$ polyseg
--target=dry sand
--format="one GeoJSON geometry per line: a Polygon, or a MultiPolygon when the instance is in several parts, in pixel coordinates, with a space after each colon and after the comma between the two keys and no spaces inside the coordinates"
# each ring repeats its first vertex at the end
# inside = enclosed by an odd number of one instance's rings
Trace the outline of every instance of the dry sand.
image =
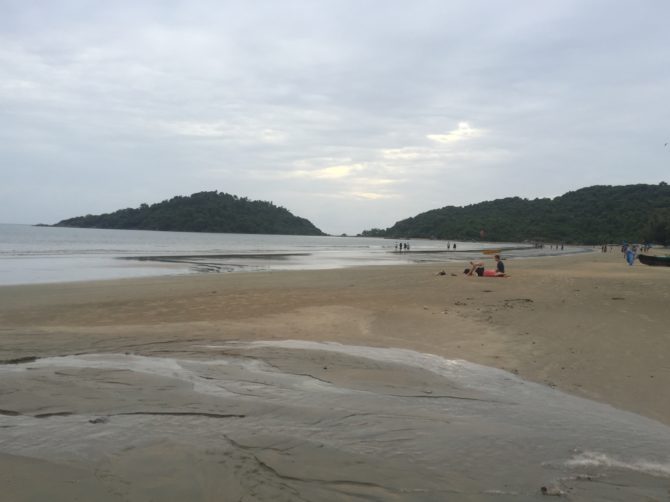
{"type": "MultiPolygon", "coordinates": [[[[465,277],[458,263],[316,271],[201,275],[46,285],[0,287],[0,361],[78,354],[125,353],[143,356],[204,357],[192,347],[219,344],[228,341],[278,340],[334,341],[350,345],[404,348],[504,369],[526,379],[670,424],[670,302],[670,268],[627,266],[619,253],[591,254],[506,261],[510,278],[465,277]],[[435,275],[443,268],[447,275],[435,275]]],[[[0,465],[12,467],[12,482],[19,483],[28,471],[56,479],[60,474],[82,484],[92,483],[90,474],[44,465],[36,460],[0,455],[0,465]]],[[[42,393],[39,408],[26,397],[13,399],[7,390],[4,401],[13,401],[11,412],[29,415],[59,413],[58,405],[42,393]]],[[[362,376],[341,371],[337,378],[353,382],[362,376]]],[[[61,489],[64,501],[70,485],[61,489]]],[[[319,367],[309,369],[316,378],[319,367]]]]}

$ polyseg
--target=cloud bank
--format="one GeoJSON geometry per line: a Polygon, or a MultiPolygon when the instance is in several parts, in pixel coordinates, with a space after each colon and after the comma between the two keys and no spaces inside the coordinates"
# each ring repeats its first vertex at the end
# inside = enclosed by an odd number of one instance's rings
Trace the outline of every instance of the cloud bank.
{"type": "Polygon", "coordinates": [[[0,163],[3,180],[0,190],[0,222],[47,223],[82,214],[104,212],[203,190],[218,190],[282,205],[331,234],[384,226],[429,209],[508,196],[543,197],[594,184],[656,183],[666,178],[670,165],[668,100],[670,96],[669,5],[660,1],[618,5],[602,1],[495,2],[303,1],[271,2],[164,2],[4,1],[0,28],[0,163]]]}

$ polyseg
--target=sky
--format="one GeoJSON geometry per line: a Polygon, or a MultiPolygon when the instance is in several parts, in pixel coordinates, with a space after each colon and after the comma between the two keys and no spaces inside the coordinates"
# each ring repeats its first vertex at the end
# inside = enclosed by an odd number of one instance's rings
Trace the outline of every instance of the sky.
{"type": "Polygon", "coordinates": [[[69,217],[102,213],[213,189],[282,206],[330,234],[354,234],[448,205],[464,205],[505,197],[554,197],[583,186],[670,182],[670,75],[670,3],[664,0],[635,2],[580,0],[507,1],[285,0],[166,0],[160,1],[0,0],[0,223],[54,223],[69,217]]]}

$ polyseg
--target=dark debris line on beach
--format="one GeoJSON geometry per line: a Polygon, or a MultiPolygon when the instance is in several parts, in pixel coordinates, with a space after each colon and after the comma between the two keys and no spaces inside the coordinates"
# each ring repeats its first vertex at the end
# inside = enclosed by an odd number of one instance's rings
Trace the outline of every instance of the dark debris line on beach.
{"type": "Polygon", "coordinates": [[[25,356],[23,357],[16,358],[0,361],[0,364],[21,364],[30,363],[34,362],[40,358],[36,356],[25,356]]]}

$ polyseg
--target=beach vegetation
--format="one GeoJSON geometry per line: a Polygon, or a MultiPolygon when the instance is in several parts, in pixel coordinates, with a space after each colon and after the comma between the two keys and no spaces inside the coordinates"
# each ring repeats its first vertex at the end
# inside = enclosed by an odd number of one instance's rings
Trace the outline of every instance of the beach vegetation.
{"type": "Polygon", "coordinates": [[[299,235],[326,235],[308,220],[294,215],[287,209],[266,201],[252,200],[247,198],[216,191],[194,193],[189,196],[179,196],[150,205],[145,203],[136,208],[121,209],[114,212],[96,215],[89,214],[60,221],[54,226],[88,228],[123,229],[233,233],[299,235]]]}
{"type": "Polygon", "coordinates": [[[670,208],[661,208],[654,211],[649,218],[643,232],[645,242],[651,242],[660,244],[666,246],[670,245],[670,208]]]}
{"type": "Polygon", "coordinates": [[[511,242],[535,241],[583,244],[594,244],[628,242],[651,242],[661,244],[670,243],[670,187],[663,182],[657,184],[642,184],[619,186],[593,186],[576,190],[554,198],[539,198],[531,199],[512,197],[463,206],[448,206],[428,211],[397,222],[389,228],[367,230],[360,235],[393,238],[431,238],[474,241],[511,242]]]}

